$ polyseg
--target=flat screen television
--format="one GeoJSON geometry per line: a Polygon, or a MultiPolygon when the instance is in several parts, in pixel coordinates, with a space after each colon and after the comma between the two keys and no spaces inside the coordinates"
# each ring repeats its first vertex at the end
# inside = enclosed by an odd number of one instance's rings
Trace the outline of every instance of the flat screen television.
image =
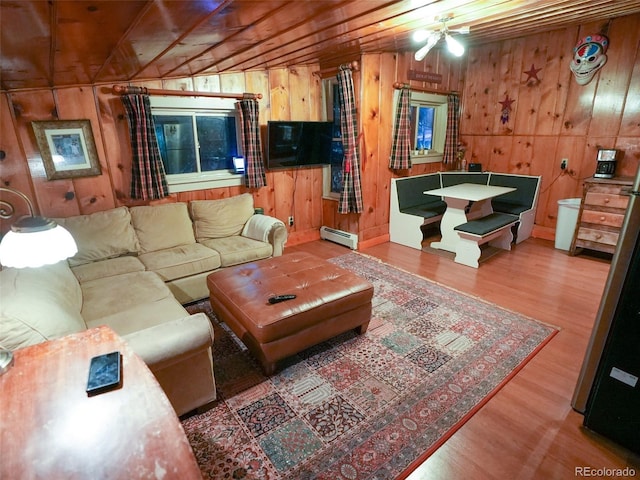
{"type": "Polygon", "coordinates": [[[331,157],[333,126],[332,122],[309,121],[269,121],[267,125],[267,148],[266,163],[267,169],[293,168],[329,164],[331,157]]]}

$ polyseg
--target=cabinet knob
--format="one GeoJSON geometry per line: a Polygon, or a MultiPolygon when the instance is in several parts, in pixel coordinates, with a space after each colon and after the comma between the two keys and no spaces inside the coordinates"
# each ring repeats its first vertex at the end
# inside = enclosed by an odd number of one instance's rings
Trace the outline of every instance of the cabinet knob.
{"type": "Polygon", "coordinates": [[[595,237],[598,241],[600,239],[602,238],[602,234],[596,234],[595,237]]]}
{"type": "Polygon", "coordinates": [[[604,199],[604,203],[606,204],[610,202],[610,200],[608,197],[604,199]]]}
{"type": "Polygon", "coordinates": [[[606,217],[605,216],[601,216],[600,219],[600,221],[605,221],[606,219],[606,217]]]}

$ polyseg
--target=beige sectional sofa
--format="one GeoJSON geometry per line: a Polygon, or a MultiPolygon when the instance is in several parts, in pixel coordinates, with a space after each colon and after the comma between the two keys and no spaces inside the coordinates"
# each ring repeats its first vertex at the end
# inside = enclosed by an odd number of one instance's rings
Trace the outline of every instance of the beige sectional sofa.
{"type": "Polygon", "coordinates": [[[13,350],[101,325],[108,325],[126,340],[151,368],[179,416],[216,399],[212,354],[213,332],[210,322],[204,314],[189,315],[182,305],[209,296],[205,276],[219,268],[281,255],[287,234],[285,225],[273,217],[254,214],[253,198],[249,193],[224,199],[132,207],[121,207],[102,212],[56,220],[71,232],[78,245],[79,252],[67,262],[33,269],[4,268],[0,273],[0,345],[13,350]]]}

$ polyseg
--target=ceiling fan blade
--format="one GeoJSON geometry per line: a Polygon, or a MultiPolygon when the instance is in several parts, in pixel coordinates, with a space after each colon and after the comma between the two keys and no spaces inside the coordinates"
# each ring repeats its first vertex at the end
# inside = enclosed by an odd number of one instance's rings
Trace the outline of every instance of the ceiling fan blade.
{"type": "Polygon", "coordinates": [[[453,32],[463,34],[469,34],[470,32],[470,27],[468,26],[464,26],[466,27],[463,27],[455,29],[450,29],[449,32],[453,32]]]}

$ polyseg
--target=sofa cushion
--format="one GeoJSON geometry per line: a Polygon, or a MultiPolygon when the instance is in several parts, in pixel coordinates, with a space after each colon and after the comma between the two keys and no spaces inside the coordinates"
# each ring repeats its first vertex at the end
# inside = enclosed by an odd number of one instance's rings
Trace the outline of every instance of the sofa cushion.
{"type": "Polygon", "coordinates": [[[168,281],[214,270],[220,267],[221,263],[220,256],[218,252],[199,244],[195,243],[190,245],[183,245],[158,251],[141,254],[139,258],[146,268],[146,269],[154,272],[160,276],[164,281],[168,281]]]}
{"type": "Polygon", "coordinates": [[[237,235],[231,237],[202,240],[201,243],[206,246],[217,251],[220,255],[221,266],[225,267],[258,260],[268,258],[273,255],[273,249],[271,244],[255,240],[237,235]]]}
{"type": "Polygon", "coordinates": [[[127,273],[139,271],[145,271],[145,267],[141,261],[136,257],[128,256],[114,258],[103,260],[87,264],[80,265],[72,267],[72,271],[80,283],[103,277],[111,277],[127,273]]]}
{"type": "Polygon", "coordinates": [[[189,204],[189,209],[194,226],[196,239],[199,241],[210,238],[222,238],[240,234],[246,222],[254,213],[254,207],[253,198],[251,194],[246,193],[232,197],[216,200],[203,200],[191,201],[189,204]]]}
{"type": "Polygon", "coordinates": [[[127,207],[119,207],[114,209],[84,215],[55,219],[56,222],[68,230],[74,238],[78,247],[78,253],[73,257],[69,259],[69,264],[73,266],[124,255],[137,253],[139,246],[137,237],[131,223],[131,216],[127,207]]]}
{"type": "Polygon", "coordinates": [[[176,310],[171,308],[166,309],[166,305],[176,304],[181,307],[159,276],[151,271],[127,273],[119,276],[117,281],[109,277],[97,279],[85,282],[81,285],[84,299],[83,307],[81,312],[88,328],[103,324],[109,324],[119,335],[144,328],[148,325],[159,323],[184,316],[184,309],[178,310],[180,314],[176,315],[176,310]],[[115,316],[124,318],[119,322],[119,329],[112,326],[110,318],[115,316]],[[129,326],[124,327],[123,322],[129,326]]]}
{"type": "Polygon", "coordinates": [[[77,280],[65,261],[57,264],[35,268],[16,269],[7,267],[0,272],[0,290],[2,297],[0,304],[0,345],[11,350],[24,347],[85,330],[86,326],[80,314],[82,303],[82,293],[77,280]]]}
{"type": "Polygon", "coordinates": [[[171,203],[159,205],[130,207],[133,226],[139,239],[141,253],[145,253],[195,243],[192,223],[185,203],[171,203]]]}

